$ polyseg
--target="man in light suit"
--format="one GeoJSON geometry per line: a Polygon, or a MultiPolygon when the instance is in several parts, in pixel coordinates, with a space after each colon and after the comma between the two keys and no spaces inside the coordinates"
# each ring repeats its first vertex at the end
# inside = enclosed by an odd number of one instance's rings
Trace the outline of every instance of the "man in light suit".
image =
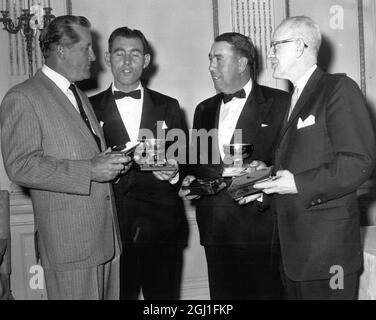
{"type": "Polygon", "coordinates": [[[0,300],[9,300],[13,299],[10,288],[11,259],[10,248],[10,217],[9,198],[9,194],[7,190],[0,190],[0,300]]]}
{"type": "Polygon", "coordinates": [[[282,269],[287,298],[292,299],[355,299],[357,295],[357,287],[358,273],[362,264],[362,249],[360,244],[359,211],[357,200],[356,189],[369,178],[374,168],[376,153],[375,137],[370,115],[363,96],[356,83],[344,74],[328,74],[317,67],[317,56],[321,42],[321,33],[316,23],[307,17],[291,17],[282,22],[275,31],[269,56],[276,78],[289,80],[294,86],[290,110],[286,115],[275,155],[275,165],[278,170],[276,180],[255,185],[268,194],[276,193],[274,203],[278,216],[278,226],[282,257],[282,269]]]}
{"type": "MultiPolygon", "coordinates": [[[[201,150],[197,156],[198,165],[192,165],[192,176],[187,176],[182,184],[187,185],[195,178],[216,178],[221,177],[224,166],[223,144],[238,142],[254,144],[254,154],[245,162],[254,166],[258,165],[251,160],[258,159],[270,164],[272,161],[273,147],[281,127],[282,119],[288,104],[288,94],[282,91],[258,85],[250,76],[257,56],[251,39],[238,33],[224,33],[216,38],[209,54],[210,63],[209,68],[215,88],[219,94],[204,101],[197,106],[194,117],[193,129],[210,131],[214,128],[217,132],[208,144],[207,150],[201,150]],[[234,129],[241,130],[241,141],[234,141],[234,129]]],[[[200,233],[201,244],[205,247],[208,270],[210,293],[211,299],[279,299],[281,292],[281,285],[277,267],[278,253],[274,249],[275,224],[271,209],[261,214],[255,204],[241,206],[233,200],[227,190],[213,196],[204,196],[196,201],[196,215],[200,233]]],[[[182,190],[181,195],[188,194],[182,190]]],[[[192,141],[193,145],[198,141],[192,141]]],[[[228,184],[232,179],[228,178],[228,184]]]]}
{"type": "MultiPolygon", "coordinates": [[[[178,195],[180,185],[177,172],[142,172],[136,165],[126,174],[121,176],[120,180],[114,187],[124,251],[121,258],[121,299],[137,299],[141,288],[145,299],[175,299],[179,298],[182,252],[187,240],[187,223],[182,201],[178,195]]],[[[143,130],[148,129],[157,139],[157,131],[163,131],[167,135],[171,129],[184,129],[178,100],[146,88],[140,81],[143,71],[150,64],[151,56],[148,43],[141,31],[120,27],[112,32],[109,39],[109,46],[105,58],[106,63],[111,69],[115,82],[106,90],[90,98],[97,116],[102,123],[106,140],[109,146],[121,145],[130,141],[137,141],[143,138],[143,130]]]]}
{"type": "Polygon", "coordinates": [[[75,87],[74,82],[89,78],[91,62],[95,60],[91,42],[90,23],[85,17],[73,16],[61,16],[53,20],[40,36],[40,43],[46,64],[31,78],[9,90],[1,104],[0,113],[2,148],[6,171],[12,181],[29,189],[34,210],[37,246],[45,276],[48,299],[118,299],[118,266],[121,247],[119,240],[118,225],[111,186],[108,182],[112,180],[122,171],[127,170],[129,158],[118,155],[107,154],[102,131],[86,95],[75,87]]]}

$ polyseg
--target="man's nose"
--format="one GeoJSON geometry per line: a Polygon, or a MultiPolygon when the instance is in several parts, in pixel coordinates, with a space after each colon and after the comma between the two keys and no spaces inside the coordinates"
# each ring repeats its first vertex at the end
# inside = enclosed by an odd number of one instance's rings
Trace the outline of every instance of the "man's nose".
{"type": "Polygon", "coordinates": [[[127,54],[125,55],[124,56],[123,62],[125,65],[129,65],[131,62],[131,56],[127,54]]]}
{"type": "Polygon", "coordinates": [[[275,56],[275,52],[273,46],[271,46],[268,51],[267,54],[267,58],[270,59],[275,56]]]}
{"type": "Polygon", "coordinates": [[[96,60],[96,56],[93,50],[91,48],[89,52],[89,57],[90,61],[95,61],[96,60]]]}
{"type": "Polygon", "coordinates": [[[211,71],[215,70],[216,66],[216,64],[214,60],[214,59],[210,61],[209,66],[209,71],[211,71]]]}

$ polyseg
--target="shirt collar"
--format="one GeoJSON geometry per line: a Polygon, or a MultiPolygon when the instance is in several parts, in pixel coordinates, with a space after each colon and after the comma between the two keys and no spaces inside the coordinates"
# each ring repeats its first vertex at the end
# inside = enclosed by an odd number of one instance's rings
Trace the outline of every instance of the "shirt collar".
{"type": "MultiPolygon", "coordinates": [[[[114,91],[123,91],[119,89],[114,85],[116,84],[112,83],[112,93],[114,93],[114,91]]],[[[141,94],[143,92],[143,88],[141,84],[141,83],[140,81],[136,89],[134,90],[139,90],[137,89],[141,90],[141,94]]]]}
{"type": "Polygon", "coordinates": [[[42,70],[43,73],[52,81],[57,85],[59,89],[65,93],[68,90],[71,83],[68,79],[63,76],[46,65],[43,65],[42,70]]]}
{"type": "Polygon", "coordinates": [[[252,90],[253,85],[252,80],[251,78],[250,78],[246,85],[242,88],[245,90],[246,95],[246,99],[247,99],[249,95],[252,90]]]}
{"type": "Polygon", "coordinates": [[[305,74],[297,81],[295,87],[297,87],[299,90],[299,94],[302,92],[308,81],[316,69],[317,68],[317,64],[314,64],[311,68],[307,70],[305,74]]]}

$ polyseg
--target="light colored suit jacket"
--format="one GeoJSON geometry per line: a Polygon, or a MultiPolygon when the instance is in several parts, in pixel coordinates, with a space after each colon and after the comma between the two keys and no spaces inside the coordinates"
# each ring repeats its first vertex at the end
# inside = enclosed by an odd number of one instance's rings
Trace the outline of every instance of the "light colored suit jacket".
{"type": "MultiPolygon", "coordinates": [[[[2,149],[6,171],[12,181],[29,189],[33,205],[36,229],[38,233],[37,240],[42,266],[56,270],[68,270],[91,267],[110,261],[120,251],[120,238],[112,190],[109,183],[92,182],[90,178],[90,159],[99,153],[95,140],[79,114],[61,90],[39,70],[34,77],[10,89],[4,98],[0,108],[0,120],[2,131],[2,149]]],[[[80,92],[81,99],[92,127],[101,141],[102,149],[105,149],[103,133],[86,95],[80,92]]]]}

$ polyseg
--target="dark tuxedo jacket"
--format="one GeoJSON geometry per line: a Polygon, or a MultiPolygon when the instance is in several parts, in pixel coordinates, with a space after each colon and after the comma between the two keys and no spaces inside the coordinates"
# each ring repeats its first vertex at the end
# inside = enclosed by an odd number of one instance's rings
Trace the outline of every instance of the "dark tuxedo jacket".
{"type": "Polygon", "coordinates": [[[291,171],[294,174],[298,195],[277,195],[274,202],[278,215],[278,225],[284,270],[291,280],[302,281],[328,279],[333,276],[331,266],[341,266],[346,274],[357,271],[361,267],[362,255],[359,231],[359,213],[356,190],[372,173],[376,156],[374,132],[370,114],[367,109],[365,101],[356,83],[344,75],[329,75],[318,68],[313,73],[296,104],[290,119],[282,130],[277,149],[275,163],[277,168],[291,171]]]}
{"type": "MultiPolygon", "coordinates": [[[[139,243],[167,243],[185,242],[186,220],[182,202],[178,195],[180,184],[173,185],[166,181],[158,181],[151,172],[141,172],[135,164],[129,172],[122,176],[120,180],[114,187],[120,225],[123,241],[135,241],[136,236],[139,243]]],[[[157,125],[162,126],[163,120],[168,128],[165,132],[167,136],[169,130],[176,128],[183,129],[183,124],[180,107],[177,100],[144,87],[144,98],[140,128],[148,129],[153,132],[153,136],[157,139],[157,125]]],[[[129,141],[129,137],[120,115],[111,88],[89,98],[99,121],[103,121],[103,128],[107,145],[111,146],[123,144],[129,141]]]]}
{"type": "MultiPolygon", "coordinates": [[[[255,245],[270,246],[273,234],[273,228],[272,215],[270,211],[260,213],[255,204],[241,206],[231,198],[227,191],[221,191],[218,195],[201,197],[197,202],[196,213],[200,234],[201,244],[206,245],[244,246],[255,245]]],[[[236,129],[242,129],[242,142],[255,145],[253,155],[246,161],[261,160],[270,165],[272,161],[273,150],[289,101],[289,96],[286,92],[266,87],[253,83],[253,87],[239,118],[236,129]]],[[[215,178],[221,176],[223,169],[223,162],[215,163],[216,159],[220,159],[217,133],[209,143],[208,148],[199,149],[198,160],[199,164],[192,167],[192,173],[198,178],[215,178]],[[208,160],[206,165],[204,159],[208,160]]],[[[219,113],[222,100],[222,93],[204,101],[198,105],[195,112],[193,128],[207,130],[218,129],[219,113]]],[[[192,148],[196,148],[194,139],[192,139],[192,148]]]]}

